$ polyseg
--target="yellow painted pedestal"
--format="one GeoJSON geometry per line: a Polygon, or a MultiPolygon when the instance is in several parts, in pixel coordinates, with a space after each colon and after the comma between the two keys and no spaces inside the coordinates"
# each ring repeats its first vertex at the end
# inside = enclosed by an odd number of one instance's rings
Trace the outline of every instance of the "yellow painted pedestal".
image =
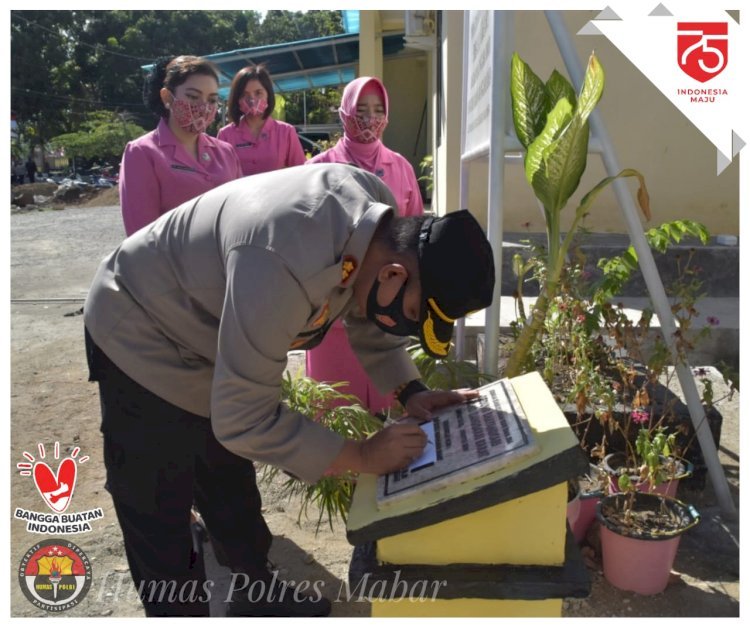
{"type": "Polygon", "coordinates": [[[563,597],[587,594],[587,577],[574,544],[566,541],[567,479],[588,471],[588,464],[576,438],[540,376],[534,373],[510,380],[540,448],[537,453],[484,476],[420,494],[403,501],[377,507],[375,476],[360,477],[347,523],[347,537],[356,547],[350,572],[350,588],[355,589],[365,582],[373,593],[372,614],[380,617],[403,616],[513,616],[560,616],[563,597]],[[375,586],[378,581],[392,586],[375,586]]]}

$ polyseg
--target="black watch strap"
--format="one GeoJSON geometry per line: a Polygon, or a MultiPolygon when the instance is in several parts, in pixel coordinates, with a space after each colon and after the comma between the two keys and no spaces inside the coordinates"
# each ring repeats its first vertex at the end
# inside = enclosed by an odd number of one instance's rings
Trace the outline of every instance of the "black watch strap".
{"type": "Polygon", "coordinates": [[[395,395],[401,405],[405,407],[409,398],[415,394],[430,389],[419,380],[415,379],[396,389],[395,395]]]}

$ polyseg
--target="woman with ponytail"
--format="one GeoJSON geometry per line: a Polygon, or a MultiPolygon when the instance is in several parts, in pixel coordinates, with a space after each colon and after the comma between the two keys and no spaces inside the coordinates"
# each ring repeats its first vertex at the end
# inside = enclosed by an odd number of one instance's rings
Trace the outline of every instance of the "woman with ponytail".
{"type": "MultiPolygon", "coordinates": [[[[417,180],[412,166],[403,156],[387,148],[381,139],[388,122],[389,109],[387,92],[382,82],[375,77],[360,77],[347,84],[342,95],[339,115],[343,125],[344,135],[335,146],[310,159],[307,163],[344,163],[353,165],[373,173],[383,180],[395,198],[399,216],[418,216],[423,214],[423,205],[417,180]]],[[[349,382],[348,387],[339,390],[358,397],[364,406],[374,413],[385,413],[395,401],[392,394],[380,394],[364,371],[349,344],[342,321],[337,321],[331,328],[322,343],[314,349],[307,352],[306,367],[308,376],[319,381],[339,382],[344,381],[349,382]]]]}
{"type": "Polygon", "coordinates": [[[215,118],[218,105],[218,71],[211,62],[196,56],[179,56],[160,60],[153,68],[144,85],[144,102],[160,119],[156,129],[129,143],[124,150],[120,173],[120,197],[122,214],[126,233],[130,235],[182,203],[222,184],[242,176],[239,160],[231,146],[210,136],[205,132],[215,118]]]}
{"type": "Polygon", "coordinates": [[[272,82],[266,69],[260,65],[246,67],[237,72],[232,82],[228,103],[228,113],[231,123],[219,130],[217,137],[234,146],[241,163],[244,176],[300,165],[305,162],[305,157],[294,127],[286,122],[275,120],[271,115],[275,107],[275,96],[272,82]]]}

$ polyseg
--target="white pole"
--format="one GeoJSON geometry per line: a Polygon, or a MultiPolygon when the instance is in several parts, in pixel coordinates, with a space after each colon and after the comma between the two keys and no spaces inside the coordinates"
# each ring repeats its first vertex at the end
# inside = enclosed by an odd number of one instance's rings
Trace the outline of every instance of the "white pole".
{"type": "MultiPolygon", "coordinates": [[[[466,141],[466,127],[467,107],[464,99],[461,110],[461,132],[460,149],[461,153],[460,166],[459,197],[460,209],[468,208],[468,165],[465,160],[464,154],[466,141]]],[[[468,63],[470,32],[469,11],[464,11],[463,23],[462,62],[462,92],[465,96],[468,92],[468,63]]],[[[465,318],[460,318],[456,324],[456,332],[455,355],[457,360],[463,360],[465,353],[465,318]]],[[[442,46],[442,41],[437,43],[442,46]]]]}
{"type": "Polygon", "coordinates": [[[491,121],[488,176],[488,212],[487,235],[493,249],[496,279],[492,304],[486,311],[485,325],[484,372],[496,377],[498,370],[498,356],[502,269],[503,216],[504,164],[506,130],[505,130],[509,101],[510,52],[513,29],[513,11],[493,11],[493,48],[498,51],[492,62],[492,73],[491,88],[494,92],[490,102],[490,117],[491,121]]]}

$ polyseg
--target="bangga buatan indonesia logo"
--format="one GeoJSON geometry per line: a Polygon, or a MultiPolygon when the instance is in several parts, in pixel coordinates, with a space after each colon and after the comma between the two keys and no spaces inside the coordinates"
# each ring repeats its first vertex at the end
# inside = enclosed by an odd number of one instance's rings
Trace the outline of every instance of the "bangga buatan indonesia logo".
{"type": "Polygon", "coordinates": [[[690,77],[700,82],[704,83],[714,78],[726,68],[728,61],[728,22],[678,22],[677,47],[678,66],[690,77]]]}
{"type": "Polygon", "coordinates": [[[25,596],[35,606],[48,612],[61,612],[74,607],[82,601],[90,588],[92,580],[92,570],[88,557],[77,545],[63,539],[49,539],[33,545],[25,554],[19,566],[19,584],[25,596]]]}
{"type": "MultiPolygon", "coordinates": [[[[74,513],[66,512],[71,502],[77,481],[78,465],[85,463],[90,457],[80,455],[80,447],[74,447],[69,455],[60,461],[55,471],[46,463],[47,449],[43,443],[37,443],[37,457],[28,451],[23,452],[24,460],[16,465],[21,476],[31,477],[39,494],[52,513],[32,511],[17,506],[14,511],[14,518],[27,521],[27,532],[64,535],[84,533],[92,530],[90,522],[103,518],[103,512],[100,508],[74,513]]],[[[61,455],[59,442],[54,442],[53,453],[55,461],[60,460],[61,455]]]]}
{"type": "MultiPolygon", "coordinates": [[[[55,473],[44,460],[46,456],[46,449],[43,443],[38,443],[37,447],[39,459],[29,452],[24,450],[23,455],[27,462],[20,462],[16,464],[21,476],[33,476],[34,483],[40,495],[52,511],[59,513],[65,512],[72,498],[77,477],[77,471],[76,458],[81,450],[77,446],[69,457],[62,459],[55,473]]],[[[57,461],[60,457],[60,446],[58,441],[54,443],[54,456],[57,461]]],[[[84,456],[79,460],[80,464],[88,460],[88,456],[84,456]]]]}

